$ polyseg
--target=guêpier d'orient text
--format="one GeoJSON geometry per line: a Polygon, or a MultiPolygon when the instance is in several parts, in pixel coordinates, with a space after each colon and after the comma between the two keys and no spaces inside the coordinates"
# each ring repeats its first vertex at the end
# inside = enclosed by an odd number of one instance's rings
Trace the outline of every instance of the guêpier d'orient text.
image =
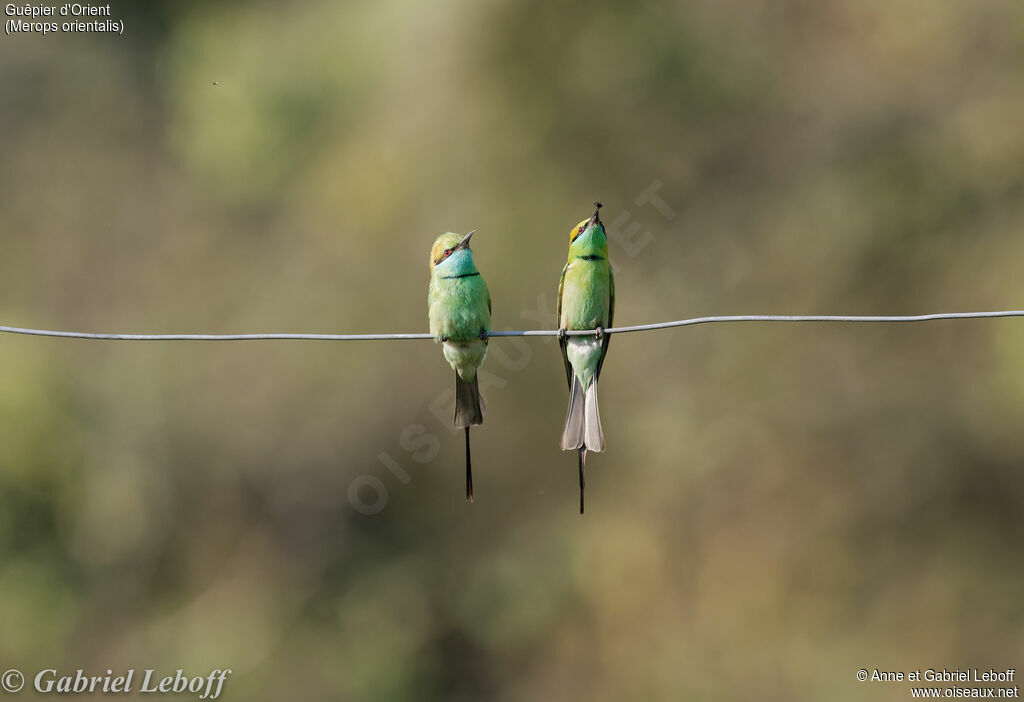
{"type": "Polygon", "coordinates": [[[96,32],[124,34],[124,21],[112,18],[111,4],[95,5],[83,3],[66,3],[62,5],[16,4],[8,2],[5,6],[5,31],[7,35],[22,34],[36,34],[45,35],[57,33],[81,33],[96,32]]]}

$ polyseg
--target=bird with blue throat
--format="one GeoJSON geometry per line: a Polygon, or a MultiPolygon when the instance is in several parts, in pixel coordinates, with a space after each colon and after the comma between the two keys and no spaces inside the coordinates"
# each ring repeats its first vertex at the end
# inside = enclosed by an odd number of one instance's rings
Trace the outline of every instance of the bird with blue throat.
{"type": "Polygon", "coordinates": [[[430,257],[431,276],[428,295],[429,332],[442,344],[445,358],[455,371],[455,402],[454,427],[465,429],[466,473],[466,500],[474,500],[470,443],[470,427],[482,424],[484,415],[484,404],[480,395],[477,371],[486,357],[491,315],[491,298],[486,284],[475,265],[470,245],[475,229],[464,236],[449,232],[438,237],[432,247],[430,257]]]}
{"type": "Polygon", "coordinates": [[[584,514],[585,464],[587,451],[602,452],[606,449],[599,413],[597,391],[598,381],[611,338],[603,331],[612,325],[615,302],[614,278],[608,258],[608,243],[604,226],[599,217],[601,202],[595,202],[595,209],[591,217],[580,222],[571,229],[568,259],[560,279],[556,312],[559,342],[570,392],[569,404],[560,446],[563,451],[577,451],[580,495],[580,513],[584,514]],[[565,330],[595,330],[593,335],[566,335],[565,330]]]}

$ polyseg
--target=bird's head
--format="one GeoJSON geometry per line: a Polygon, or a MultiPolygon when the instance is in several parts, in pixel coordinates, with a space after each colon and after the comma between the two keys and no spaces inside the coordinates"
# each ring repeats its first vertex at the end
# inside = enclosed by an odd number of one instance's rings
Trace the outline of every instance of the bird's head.
{"type": "Polygon", "coordinates": [[[602,206],[601,202],[594,202],[595,208],[592,216],[580,222],[570,230],[570,245],[583,235],[588,234],[592,231],[599,232],[602,237],[605,236],[605,231],[604,226],[599,217],[599,211],[602,206]]]}
{"type": "Polygon", "coordinates": [[[470,239],[474,235],[475,230],[463,236],[450,232],[440,235],[435,241],[432,247],[430,258],[430,266],[431,270],[437,266],[449,260],[459,252],[464,251],[469,252],[470,239]]]}

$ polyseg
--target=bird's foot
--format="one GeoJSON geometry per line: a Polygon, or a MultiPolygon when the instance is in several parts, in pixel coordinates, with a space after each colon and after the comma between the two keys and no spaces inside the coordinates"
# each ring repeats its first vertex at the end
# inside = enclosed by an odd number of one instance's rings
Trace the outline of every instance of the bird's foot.
{"type": "Polygon", "coordinates": [[[479,338],[486,343],[487,342],[489,337],[488,333],[486,329],[481,329],[479,334],[479,338]]]}
{"type": "Polygon", "coordinates": [[[439,338],[440,342],[445,343],[448,341],[448,337],[444,336],[440,336],[439,338]]]}
{"type": "Polygon", "coordinates": [[[560,327],[557,331],[556,336],[560,342],[565,340],[566,336],[566,328],[560,327]]]}
{"type": "Polygon", "coordinates": [[[604,328],[600,326],[597,326],[595,332],[595,337],[598,341],[604,338],[605,332],[604,328]]]}

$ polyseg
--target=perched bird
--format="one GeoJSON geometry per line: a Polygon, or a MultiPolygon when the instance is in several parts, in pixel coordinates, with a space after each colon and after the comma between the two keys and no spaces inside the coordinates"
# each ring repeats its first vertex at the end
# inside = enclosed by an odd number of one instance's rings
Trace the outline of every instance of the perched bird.
{"type": "Polygon", "coordinates": [[[599,415],[597,393],[598,380],[610,340],[604,329],[612,325],[615,301],[614,279],[608,258],[608,247],[605,229],[599,217],[600,202],[596,202],[593,215],[571,229],[568,260],[560,279],[556,314],[561,348],[570,392],[570,399],[561,442],[561,450],[576,450],[578,455],[580,495],[580,513],[584,513],[584,470],[587,451],[603,452],[606,446],[599,415]],[[595,336],[566,336],[565,330],[588,330],[595,330],[595,336]]]}
{"type": "Polygon", "coordinates": [[[449,232],[438,237],[431,250],[430,261],[431,277],[428,296],[428,308],[430,333],[443,344],[444,356],[455,371],[455,404],[454,426],[465,430],[466,464],[466,499],[473,501],[472,473],[469,428],[483,423],[484,407],[478,385],[477,370],[486,357],[491,313],[491,299],[487,286],[475,265],[469,245],[474,232],[472,231],[463,237],[449,232]]]}

